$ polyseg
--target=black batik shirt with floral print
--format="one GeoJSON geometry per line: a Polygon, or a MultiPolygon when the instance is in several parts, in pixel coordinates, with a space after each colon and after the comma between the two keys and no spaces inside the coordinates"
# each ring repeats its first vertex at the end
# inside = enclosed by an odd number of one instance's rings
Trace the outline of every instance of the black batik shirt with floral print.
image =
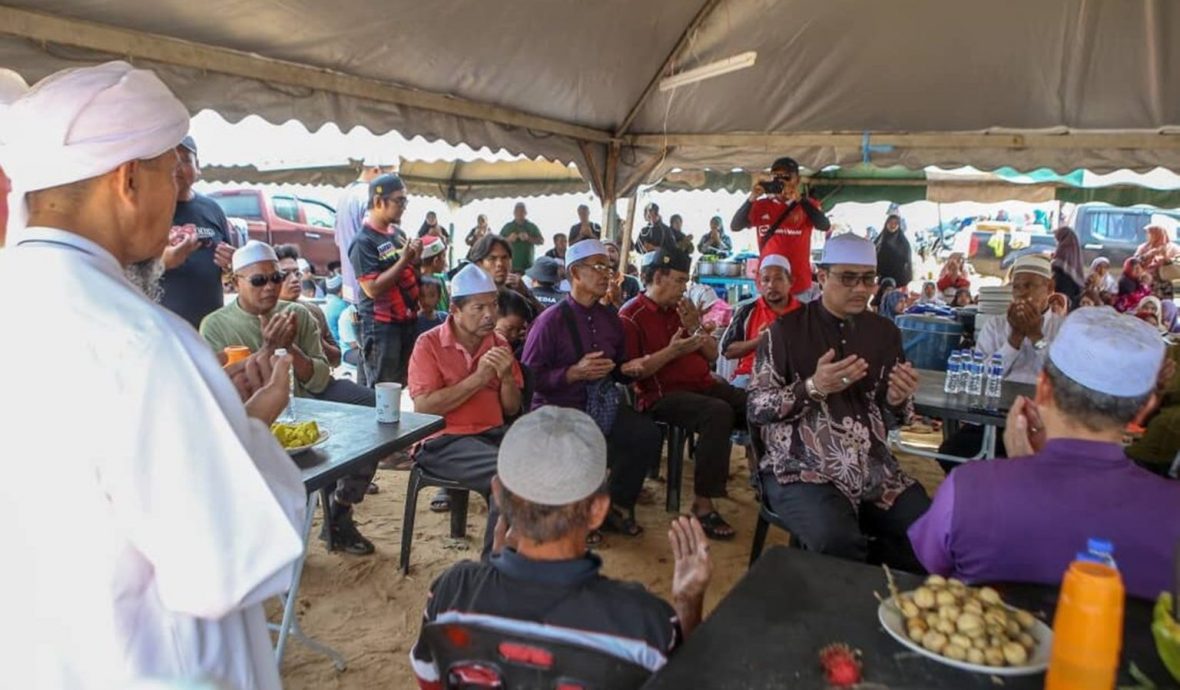
{"type": "Polygon", "coordinates": [[[886,401],[890,373],[894,365],[905,360],[899,330],[891,321],[867,312],[845,319],[837,318],[817,301],[782,317],[768,327],[758,349],[749,389],[749,420],[760,427],[764,450],[759,469],[771,472],[781,484],[802,482],[835,485],[856,507],[867,502],[886,510],[914,481],[903,473],[889,447],[887,430],[908,421],[913,412],[912,399],[894,409],[886,401]],[[819,358],[831,348],[837,360],[855,354],[868,361],[868,374],[844,391],[829,395],[822,403],[808,397],[804,382],[815,373],[819,358]]]}

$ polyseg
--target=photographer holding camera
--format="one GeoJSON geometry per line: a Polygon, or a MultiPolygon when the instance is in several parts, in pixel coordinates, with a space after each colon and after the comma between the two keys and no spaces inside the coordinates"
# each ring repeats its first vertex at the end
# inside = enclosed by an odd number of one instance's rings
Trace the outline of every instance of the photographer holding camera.
{"type": "Polygon", "coordinates": [[[811,260],[811,237],[813,228],[826,232],[831,225],[815,199],[803,195],[799,187],[800,179],[798,163],[793,158],[781,157],[772,164],[770,177],[756,175],[749,199],[738,208],[731,221],[731,231],[737,232],[749,227],[756,227],[760,255],[780,254],[789,260],[793,279],[792,292],[801,302],[809,302],[818,297],[818,288],[813,286],[811,260]]]}

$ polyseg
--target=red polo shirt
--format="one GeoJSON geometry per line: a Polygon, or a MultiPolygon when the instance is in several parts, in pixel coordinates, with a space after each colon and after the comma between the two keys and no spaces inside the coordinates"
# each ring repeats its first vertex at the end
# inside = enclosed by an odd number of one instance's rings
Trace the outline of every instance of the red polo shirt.
{"type": "MultiPolygon", "coordinates": [[[[480,358],[494,346],[507,346],[507,341],[493,331],[484,338],[475,354],[470,353],[455,337],[450,316],[444,323],[424,333],[417,339],[410,359],[407,386],[411,399],[457,385],[476,370],[480,358]]],[[[446,427],[436,435],[474,435],[502,425],[505,421],[499,393],[500,380],[497,376],[456,408],[445,414],[446,427]]],[[[518,362],[513,360],[513,377],[518,387],[523,386],[523,376],[518,362]]]]}
{"type": "MultiPolygon", "coordinates": [[[[624,329],[627,360],[653,354],[666,347],[674,335],[683,326],[675,308],[661,308],[643,293],[626,304],[619,313],[624,329]]],[[[667,394],[680,391],[701,392],[713,386],[716,382],[711,372],[709,361],[698,351],[683,355],[667,364],[652,376],[637,382],[639,410],[646,410],[667,394]]]]}
{"type": "Polygon", "coordinates": [[[791,266],[792,283],[792,294],[799,294],[809,289],[812,285],[811,252],[811,240],[814,227],[802,204],[807,203],[819,209],[819,203],[810,198],[806,198],[794,207],[772,235],[767,233],[786,208],[786,204],[776,196],[765,196],[752,203],[747,219],[748,225],[756,229],[760,256],[765,257],[770,254],[778,254],[787,258],[791,266]]]}

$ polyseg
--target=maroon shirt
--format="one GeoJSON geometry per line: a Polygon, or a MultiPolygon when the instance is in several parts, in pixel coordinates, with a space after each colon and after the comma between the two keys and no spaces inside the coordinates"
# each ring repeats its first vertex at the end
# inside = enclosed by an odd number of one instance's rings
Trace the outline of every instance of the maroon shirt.
{"type": "MultiPolygon", "coordinates": [[[[625,305],[619,313],[624,329],[627,361],[656,353],[668,345],[675,333],[683,327],[676,308],[661,308],[643,293],[625,305]]],[[[716,382],[712,375],[709,361],[697,351],[683,355],[667,364],[652,376],[638,381],[638,406],[641,411],[648,409],[667,394],[683,391],[692,392],[701,392],[713,386],[716,382]]]]}

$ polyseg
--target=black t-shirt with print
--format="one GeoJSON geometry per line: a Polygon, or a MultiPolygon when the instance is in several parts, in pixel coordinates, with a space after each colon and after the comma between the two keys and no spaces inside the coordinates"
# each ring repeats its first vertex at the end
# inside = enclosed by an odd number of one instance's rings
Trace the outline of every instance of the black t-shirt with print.
{"type": "Polygon", "coordinates": [[[228,221],[220,206],[209,197],[197,193],[191,201],[177,201],[171,236],[176,237],[182,234],[195,234],[201,244],[180,266],[164,273],[162,281],[163,295],[162,304],[197,328],[204,317],[223,306],[222,270],[214,261],[214,251],[217,244],[230,242],[228,221]]]}
{"type": "MultiPolygon", "coordinates": [[[[362,289],[358,309],[362,319],[383,323],[417,322],[419,284],[418,269],[408,265],[402,272],[394,286],[384,293],[372,299],[362,289]]],[[[388,234],[380,232],[366,224],[355,239],[350,249],[349,258],[359,282],[374,280],[396,263],[408,240],[404,232],[399,228],[388,234]]]]}

